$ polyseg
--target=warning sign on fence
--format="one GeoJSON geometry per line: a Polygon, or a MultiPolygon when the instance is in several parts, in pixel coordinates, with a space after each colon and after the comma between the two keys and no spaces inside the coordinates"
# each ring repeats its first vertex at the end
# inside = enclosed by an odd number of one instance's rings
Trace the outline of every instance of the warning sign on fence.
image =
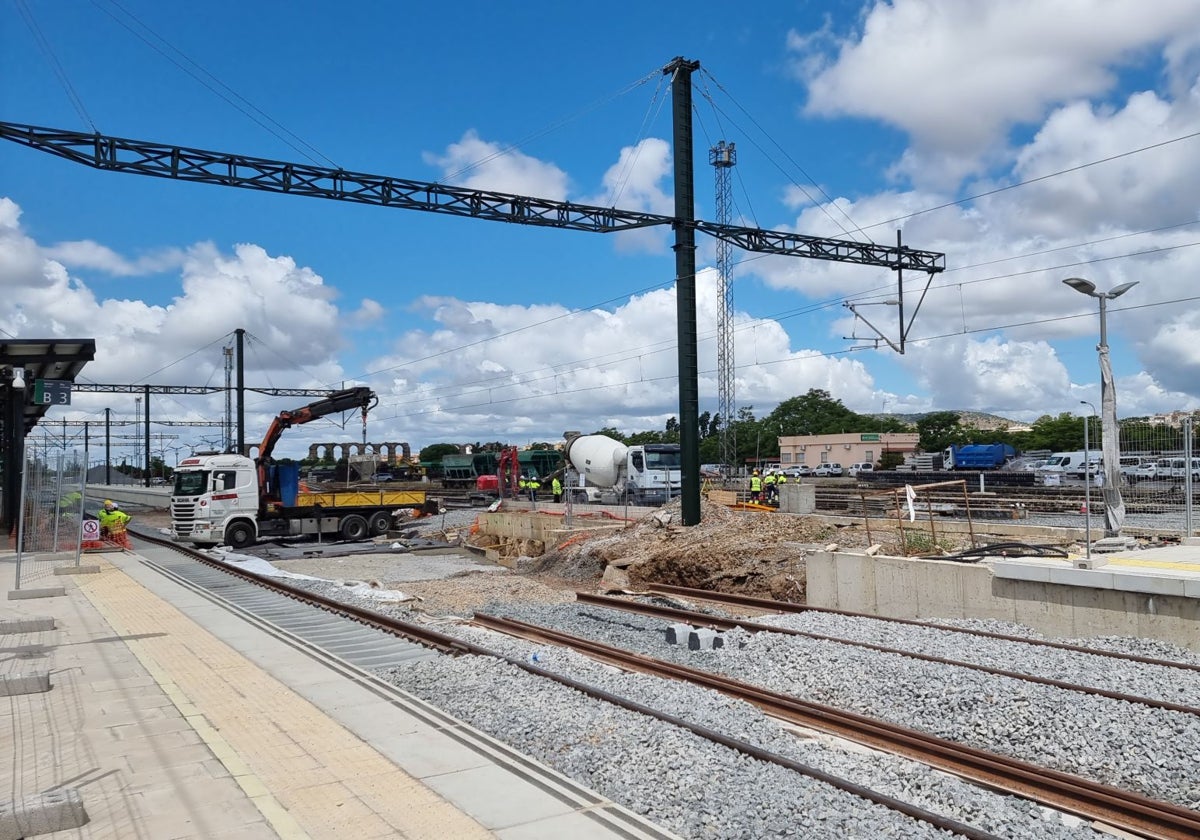
{"type": "Polygon", "coordinates": [[[98,520],[90,519],[85,519],[82,523],[82,541],[98,541],[100,538],[100,524],[98,520]]]}

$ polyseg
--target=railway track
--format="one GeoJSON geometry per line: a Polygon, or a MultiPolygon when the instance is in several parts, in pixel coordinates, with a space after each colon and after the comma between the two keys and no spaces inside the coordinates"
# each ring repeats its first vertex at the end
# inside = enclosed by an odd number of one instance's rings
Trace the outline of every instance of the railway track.
{"type": "MultiPolygon", "coordinates": [[[[853,646],[882,653],[904,656],[919,660],[975,670],[990,674],[1146,706],[1200,716],[1200,708],[1193,706],[1092,686],[1076,684],[1063,680],[921,653],[913,650],[897,648],[824,634],[808,632],[739,618],[735,619],[718,617],[707,613],[662,606],[602,595],[576,592],[577,602],[658,617],[667,621],[681,622],[696,627],[708,627],[723,631],[738,628],[752,632],[771,632],[804,637],[809,639],[853,646]]],[[[1181,667],[1179,663],[1158,662],[1153,663],[1166,667],[1181,667]]],[[[707,600],[719,602],[719,594],[713,593],[707,600]]],[[[1077,649],[1082,653],[1098,655],[1089,650],[1077,649]]],[[[932,629],[936,625],[924,625],[932,629]]]]}
{"type": "MultiPolygon", "coordinates": [[[[915,819],[975,839],[997,836],[779,754],[567,677],[516,656],[506,655],[456,636],[241,571],[158,537],[134,532],[134,536],[170,548],[179,559],[155,562],[165,573],[187,581],[302,638],[305,644],[317,646],[365,669],[401,668],[446,656],[474,655],[492,657],[541,679],[549,679],[599,700],[684,728],[698,736],[761,761],[768,762],[822,782],[915,819]]],[[[544,628],[494,616],[476,616],[479,625],[543,643],[562,644],[619,667],[676,680],[681,679],[752,702],[772,715],[953,772],[992,788],[1007,791],[1087,819],[1097,820],[1140,836],[1169,839],[1200,836],[1200,813],[1074,777],[910,731],[898,732],[894,726],[853,713],[807,703],[759,688],[544,628]]]]}
{"type": "Polygon", "coordinates": [[[563,646],[624,669],[699,685],[757,706],[772,716],[871,748],[903,756],[988,786],[1091,820],[1096,820],[1139,836],[1176,840],[1192,840],[1200,835],[1200,812],[1163,802],[1039,766],[821,704],[812,703],[709,672],[658,659],[541,626],[492,615],[476,614],[474,622],[484,627],[537,642],[563,646]]]}

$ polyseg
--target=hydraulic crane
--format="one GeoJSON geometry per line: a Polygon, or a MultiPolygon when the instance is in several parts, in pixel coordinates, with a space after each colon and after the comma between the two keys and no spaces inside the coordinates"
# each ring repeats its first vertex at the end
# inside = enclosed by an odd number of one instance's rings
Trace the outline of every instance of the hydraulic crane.
{"type": "MultiPolygon", "coordinates": [[[[522,224],[606,233],[658,225],[672,225],[675,237],[680,423],[682,463],[682,523],[691,526],[700,522],[699,417],[695,276],[695,232],[700,231],[749,251],[883,267],[896,271],[901,291],[905,269],[933,275],[945,270],[945,254],[903,247],[898,233],[895,246],[733,226],[694,219],[691,73],[699,69],[699,62],[676,57],[661,72],[672,77],[675,214],[669,216],[502,193],[178,146],[0,121],[0,138],[98,169],[286,194],[291,194],[522,224]]],[[[899,302],[900,351],[906,334],[902,295],[899,302]]]]}

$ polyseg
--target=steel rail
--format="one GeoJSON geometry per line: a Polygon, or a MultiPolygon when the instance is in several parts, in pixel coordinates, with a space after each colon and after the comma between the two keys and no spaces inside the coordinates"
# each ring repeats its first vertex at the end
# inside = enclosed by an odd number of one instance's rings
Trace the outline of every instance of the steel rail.
{"type": "Polygon", "coordinates": [[[567,647],[621,668],[692,683],[753,704],[774,716],[876,749],[903,756],[971,780],[1091,820],[1096,820],[1153,840],[1193,840],[1200,835],[1200,812],[1078,777],[849,712],[792,697],[738,681],[517,620],[477,613],[473,621],[481,626],[521,638],[567,647]]]}
{"type": "Polygon", "coordinates": [[[1089,686],[1078,685],[1062,680],[1044,677],[865,642],[787,628],[741,619],[728,619],[698,612],[625,600],[613,597],[576,591],[576,598],[579,602],[607,608],[685,622],[695,626],[704,626],[725,630],[739,628],[754,632],[770,632],[857,647],[934,663],[974,670],[990,674],[1131,703],[1135,703],[1165,710],[1200,716],[1200,708],[1089,686]]]}
{"type": "Polygon", "coordinates": [[[284,584],[275,579],[234,568],[162,536],[130,528],[132,536],[179,552],[199,562],[295,599],[362,622],[373,627],[434,647],[450,655],[469,654],[494,658],[524,671],[555,682],[591,697],[687,730],[698,736],[762,761],[772,763],[830,785],[853,795],[972,840],[1004,840],[999,836],[985,831],[769,751],[750,743],[544,668],[526,661],[395,618],[356,608],[311,592],[284,584]]]}
{"type": "Polygon", "coordinates": [[[1165,660],[1113,651],[1108,651],[1076,645],[994,632],[955,627],[912,619],[897,618],[748,596],[665,584],[650,583],[646,587],[646,592],[690,598],[731,606],[741,606],[768,612],[802,613],[811,612],[839,615],[921,627],[945,632],[958,633],[1023,643],[1030,645],[1070,651],[1164,667],[1200,672],[1200,665],[1170,660],[1165,660]]]}

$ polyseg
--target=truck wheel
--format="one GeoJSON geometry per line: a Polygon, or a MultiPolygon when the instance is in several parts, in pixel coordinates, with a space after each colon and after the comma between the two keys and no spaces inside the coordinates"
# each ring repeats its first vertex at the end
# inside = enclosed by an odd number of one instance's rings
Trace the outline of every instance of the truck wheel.
{"type": "Polygon", "coordinates": [[[239,549],[253,545],[255,542],[255,534],[254,530],[249,523],[243,522],[236,522],[229,525],[226,529],[224,543],[232,548],[239,549]]]}
{"type": "Polygon", "coordinates": [[[368,521],[369,530],[371,536],[381,536],[387,533],[391,529],[392,523],[392,518],[390,514],[382,510],[371,515],[368,521]]]}
{"type": "Polygon", "coordinates": [[[366,519],[360,515],[354,514],[345,517],[339,524],[339,532],[342,538],[346,540],[353,541],[363,540],[369,536],[369,527],[366,519]]]}

